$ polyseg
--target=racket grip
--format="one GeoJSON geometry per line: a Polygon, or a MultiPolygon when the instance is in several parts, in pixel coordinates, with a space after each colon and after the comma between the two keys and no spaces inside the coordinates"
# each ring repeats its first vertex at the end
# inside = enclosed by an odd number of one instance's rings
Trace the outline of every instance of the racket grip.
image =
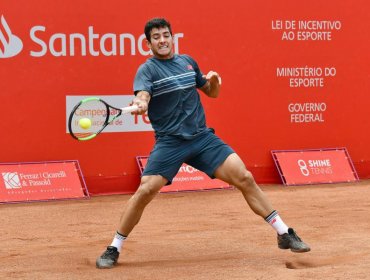
{"type": "Polygon", "coordinates": [[[130,106],[122,108],[122,112],[123,114],[132,112],[137,110],[138,108],[138,106],[137,105],[134,105],[130,106]]]}

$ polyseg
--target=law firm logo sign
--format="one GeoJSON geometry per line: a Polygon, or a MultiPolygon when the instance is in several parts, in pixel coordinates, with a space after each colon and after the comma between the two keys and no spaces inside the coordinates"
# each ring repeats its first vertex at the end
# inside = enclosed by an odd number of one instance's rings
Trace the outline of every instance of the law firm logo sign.
{"type": "Polygon", "coordinates": [[[5,188],[8,189],[17,189],[22,187],[21,184],[19,177],[17,172],[4,172],[6,173],[2,173],[2,176],[5,184],[5,188]]]}
{"type": "Polygon", "coordinates": [[[23,44],[20,38],[13,34],[8,24],[3,15],[1,15],[0,22],[0,58],[7,58],[12,57],[20,53],[23,48],[23,44]]]}

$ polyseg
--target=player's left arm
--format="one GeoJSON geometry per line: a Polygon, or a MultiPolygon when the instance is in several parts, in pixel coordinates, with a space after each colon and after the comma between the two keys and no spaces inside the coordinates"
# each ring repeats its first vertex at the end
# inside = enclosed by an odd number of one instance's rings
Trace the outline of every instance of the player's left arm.
{"type": "Polygon", "coordinates": [[[203,75],[203,79],[204,78],[208,81],[199,89],[202,91],[208,96],[214,98],[218,97],[220,90],[221,82],[221,78],[218,73],[213,71],[209,71],[207,75],[203,75]]]}

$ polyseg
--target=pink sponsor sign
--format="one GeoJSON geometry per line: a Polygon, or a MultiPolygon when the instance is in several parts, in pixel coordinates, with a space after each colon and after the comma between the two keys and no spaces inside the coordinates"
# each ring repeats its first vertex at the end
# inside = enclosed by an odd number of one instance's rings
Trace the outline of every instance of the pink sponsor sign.
{"type": "Polygon", "coordinates": [[[13,202],[49,200],[62,199],[81,198],[89,196],[77,161],[62,161],[59,162],[25,163],[16,163],[0,164],[0,203],[13,202]]]}
{"type": "Polygon", "coordinates": [[[357,181],[358,177],[347,151],[345,148],[336,148],[334,149],[300,150],[272,151],[272,155],[283,182],[286,185],[315,184],[324,183],[347,182],[357,181]]]}

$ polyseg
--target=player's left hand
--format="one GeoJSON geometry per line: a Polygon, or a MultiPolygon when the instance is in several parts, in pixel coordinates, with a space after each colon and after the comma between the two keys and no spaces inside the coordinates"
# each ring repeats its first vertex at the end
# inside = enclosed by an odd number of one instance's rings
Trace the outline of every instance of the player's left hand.
{"type": "Polygon", "coordinates": [[[217,72],[213,71],[209,71],[207,75],[203,75],[203,79],[204,78],[211,83],[218,83],[220,86],[222,82],[221,78],[217,72]]]}

